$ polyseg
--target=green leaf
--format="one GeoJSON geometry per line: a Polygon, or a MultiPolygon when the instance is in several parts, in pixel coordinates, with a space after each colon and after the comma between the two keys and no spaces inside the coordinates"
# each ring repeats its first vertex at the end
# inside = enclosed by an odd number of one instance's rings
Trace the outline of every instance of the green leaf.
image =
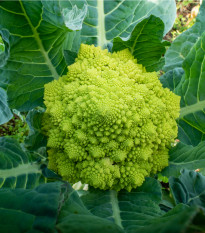
{"type": "Polygon", "coordinates": [[[35,187],[41,183],[45,183],[46,179],[42,176],[41,164],[34,160],[34,162],[32,159],[29,154],[22,150],[20,146],[14,139],[1,137],[0,140],[0,187],[6,187],[14,189],[15,188],[31,188],[35,187]]]}
{"type": "Polygon", "coordinates": [[[202,133],[197,129],[188,124],[184,121],[180,120],[178,123],[178,138],[184,143],[190,145],[197,146],[199,143],[200,142],[205,140],[205,135],[202,133]]]}
{"type": "Polygon", "coordinates": [[[59,182],[57,183],[52,183],[41,185],[36,188],[32,190],[28,189],[27,190],[23,189],[0,189],[0,227],[2,232],[9,233],[16,232],[14,233],[31,232],[57,232],[54,230],[58,212],[59,204],[64,198],[65,189],[64,184],[59,182]]]}
{"type": "Polygon", "coordinates": [[[119,227],[115,224],[108,220],[94,216],[78,214],[74,215],[72,215],[64,219],[65,220],[58,224],[57,225],[56,227],[59,232],[68,233],[73,233],[77,232],[86,233],[94,232],[103,233],[123,233],[124,231],[119,227]]]}
{"type": "Polygon", "coordinates": [[[104,232],[109,233],[123,233],[124,231],[118,226],[111,221],[108,220],[103,218],[98,217],[90,213],[90,212],[84,205],[77,193],[77,192],[70,188],[69,193],[68,199],[67,200],[62,207],[58,220],[58,222],[56,228],[57,228],[59,232],[70,233],[78,232],[85,233],[95,232],[104,233],[104,232]]]}
{"type": "Polygon", "coordinates": [[[195,207],[191,207],[191,208],[182,204],[179,204],[174,208],[167,213],[157,219],[151,220],[152,221],[146,223],[144,227],[139,230],[132,231],[132,233],[151,233],[149,232],[156,233],[178,233],[185,232],[189,233],[198,232],[204,232],[205,228],[204,225],[205,217],[204,215],[199,208],[195,207]]]}
{"type": "Polygon", "coordinates": [[[174,147],[172,147],[169,153],[170,155],[169,162],[169,166],[164,169],[161,173],[166,176],[168,177],[173,176],[177,177],[180,175],[180,171],[183,167],[184,168],[192,170],[200,169],[205,167],[205,141],[203,141],[196,146],[194,147],[191,145],[187,145],[180,142],[174,147]]]}
{"type": "Polygon", "coordinates": [[[175,200],[176,204],[181,203],[183,203],[190,206],[197,206],[201,207],[205,209],[205,176],[197,172],[184,169],[183,170],[182,168],[180,177],[176,178],[171,176],[169,180],[171,191],[175,200]]]}
{"type": "Polygon", "coordinates": [[[41,131],[42,123],[42,119],[44,111],[44,109],[40,109],[36,110],[35,109],[30,111],[29,112],[26,118],[26,121],[30,129],[28,137],[25,139],[25,143],[24,143],[28,150],[32,151],[36,150],[41,147],[46,147],[46,143],[47,141],[45,135],[43,135],[41,131]]]}
{"type": "Polygon", "coordinates": [[[165,71],[173,70],[174,68],[181,67],[184,60],[195,43],[205,30],[205,1],[203,1],[198,14],[196,18],[196,23],[190,28],[178,36],[174,41],[171,46],[168,50],[165,55],[165,58],[166,64],[164,68],[165,71]]]}
{"type": "MultiPolygon", "coordinates": [[[[163,21],[159,18],[152,15],[142,21],[138,24],[136,26],[132,32],[129,39],[121,39],[120,37],[114,38],[113,43],[113,51],[119,51],[128,48],[132,54],[137,60],[139,64],[141,64],[145,67],[147,71],[151,72],[152,71],[156,71],[160,68],[158,64],[161,57],[165,53],[166,49],[165,46],[167,46],[167,42],[162,42],[164,29],[164,25],[163,21]]],[[[161,66],[162,68],[163,64],[162,62],[161,66]]]]}
{"type": "MultiPolygon", "coordinates": [[[[44,84],[56,79],[67,71],[67,66],[64,57],[63,49],[76,50],[80,34],[75,32],[71,32],[66,26],[69,22],[64,20],[62,12],[64,8],[61,8],[58,1],[51,1],[47,0],[43,1],[25,1],[19,0],[17,1],[0,1],[0,33],[2,36],[5,43],[5,53],[0,54],[0,79],[4,80],[6,76],[8,84],[8,99],[11,108],[15,108],[21,111],[26,111],[42,104],[44,88],[44,84]]],[[[72,1],[65,1],[64,6],[72,10],[72,1]]],[[[71,20],[75,20],[74,16],[71,20]]]]}
{"type": "Polygon", "coordinates": [[[144,226],[145,222],[149,219],[153,219],[162,215],[164,212],[160,210],[158,205],[161,200],[161,188],[159,183],[155,179],[151,178],[147,178],[143,185],[137,189],[130,192],[125,191],[121,191],[117,193],[112,190],[104,191],[96,190],[85,192],[85,195],[82,195],[81,198],[84,204],[92,214],[96,215],[96,216],[110,220],[119,226],[127,232],[131,232],[135,230],[144,226]]]}
{"type": "Polygon", "coordinates": [[[204,60],[205,52],[203,44],[204,42],[205,34],[202,33],[205,31],[205,1],[203,1],[198,15],[194,26],[183,33],[173,42],[171,46],[168,50],[165,56],[166,66],[165,64],[164,70],[168,72],[160,78],[160,80],[164,86],[169,88],[182,97],[181,104],[181,112],[178,124],[179,131],[178,136],[179,140],[184,143],[195,146],[201,141],[205,140],[205,120],[204,110],[205,106],[204,87],[205,89],[204,80],[204,66],[205,68],[204,60]],[[183,75],[182,67],[186,73],[183,75]]]}
{"type": "MultiPolygon", "coordinates": [[[[183,67],[185,71],[185,75],[182,78],[180,83],[174,92],[181,96],[181,107],[179,121],[179,125],[184,127],[186,131],[188,131],[189,138],[193,138],[191,129],[194,128],[194,131],[197,131],[200,136],[200,140],[198,140],[197,144],[205,138],[205,94],[204,93],[205,87],[205,31],[201,37],[192,48],[190,52],[187,56],[183,64],[183,67]]],[[[184,142],[185,141],[182,135],[179,134],[179,139],[184,142]]]]}
{"type": "Polygon", "coordinates": [[[59,216],[57,228],[63,231],[65,228],[67,232],[81,232],[85,233],[92,232],[126,232],[131,232],[137,227],[141,228],[147,219],[153,219],[163,214],[158,205],[161,200],[161,189],[159,183],[155,179],[147,178],[146,182],[140,187],[132,192],[122,191],[118,192],[111,190],[104,191],[95,189],[87,191],[79,191],[81,199],[80,199],[78,194],[72,190],[70,190],[68,199],[62,208],[59,216]]]}
{"type": "Polygon", "coordinates": [[[12,117],[13,116],[12,112],[11,112],[7,102],[7,98],[6,91],[4,89],[0,88],[0,125],[5,123],[9,121],[12,117]]]}
{"type": "Polygon", "coordinates": [[[137,227],[141,229],[144,225],[145,221],[159,216],[165,212],[160,210],[158,205],[161,200],[161,189],[159,184],[155,179],[147,178],[146,182],[140,187],[132,192],[122,191],[118,192],[111,190],[104,191],[95,189],[88,191],[81,191],[79,192],[81,200],[75,191],[71,190],[68,198],[61,210],[58,221],[57,228],[58,229],[64,232],[81,232],[85,233],[94,232],[111,232],[115,233],[122,232],[133,232],[137,227]]]}
{"type": "Polygon", "coordinates": [[[121,191],[118,193],[114,191],[104,191],[93,189],[89,191],[82,191],[78,192],[72,189],[68,183],[58,182],[43,184],[32,190],[28,189],[9,189],[5,188],[0,190],[0,228],[5,232],[55,232],[74,233],[78,232],[85,233],[95,232],[104,233],[150,233],[170,233],[193,232],[187,230],[203,230],[205,217],[198,207],[179,204],[170,211],[166,213],[160,210],[158,205],[161,201],[161,189],[159,183],[152,178],[148,178],[144,184],[139,188],[131,192],[121,191]]]}
{"type": "Polygon", "coordinates": [[[70,188],[68,191],[68,199],[64,202],[59,215],[56,228],[61,232],[69,233],[82,232],[82,233],[97,232],[101,233],[105,232],[120,233],[124,232],[129,233],[177,233],[186,232],[187,229],[191,229],[194,227],[197,229],[202,229],[204,223],[205,217],[197,207],[189,207],[182,204],[176,206],[170,211],[166,213],[159,208],[159,203],[161,203],[161,188],[158,182],[152,178],[148,178],[142,186],[131,192],[121,191],[117,193],[113,190],[105,191],[94,189],[87,191],[79,191],[78,194],[70,188]],[[196,225],[192,225],[194,221],[196,225]]]}
{"type": "Polygon", "coordinates": [[[132,1],[128,0],[118,1],[108,1],[104,0],[100,1],[95,0],[93,1],[87,1],[88,5],[88,12],[87,16],[84,21],[81,36],[82,34],[82,42],[89,44],[94,44],[98,46],[105,47],[116,37],[126,38],[129,37],[135,26],[141,21],[151,15],[154,15],[162,19],[165,25],[165,29],[164,34],[166,34],[171,28],[174,22],[176,15],[176,5],[174,0],[169,0],[165,1],[161,0],[157,1],[150,1],[138,0],[132,1]]]}

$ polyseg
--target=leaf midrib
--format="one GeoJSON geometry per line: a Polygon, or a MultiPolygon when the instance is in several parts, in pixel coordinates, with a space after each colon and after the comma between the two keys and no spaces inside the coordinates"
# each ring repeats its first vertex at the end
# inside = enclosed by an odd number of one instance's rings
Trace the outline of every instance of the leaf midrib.
{"type": "Polygon", "coordinates": [[[121,228],[123,229],[122,222],[120,214],[119,204],[118,203],[117,192],[113,190],[110,190],[110,198],[112,207],[114,220],[116,225],[117,225],[121,228]]]}
{"type": "Polygon", "coordinates": [[[183,162],[175,162],[171,161],[170,160],[169,165],[180,166],[191,164],[192,166],[194,163],[198,163],[201,162],[199,163],[205,162],[205,159],[200,159],[199,157],[199,159],[186,162],[187,161],[183,162]]]}
{"type": "Polygon", "coordinates": [[[32,24],[27,14],[23,5],[22,0],[19,0],[21,7],[21,8],[26,19],[29,25],[30,26],[35,38],[38,45],[42,54],[49,69],[50,70],[53,77],[53,78],[57,80],[59,77],[59,76],[55,68],[50,60],[50,59],[46,51],[45,50],[43,45],[39,36],[39,34],[36,29],[32,24]]]}
{"type": "Polygon", "coordinates": [[[190,202],[195,200],[196,199],[200,199],[201,196],[205,194],[205,190],[202,191],[202,192],[197,195],[193,197],[188,199],[188,203],[190,203],[190,202]]]}
{"type": "Polygon", "coordinates": [[[10,177],[15,177],[25,174],[40,173],[40,174],[42,173],[38,164],[35,164],[29,163],[27,164],[21,164],[16,167],[8,169],[4,169],[0,170],[0,177],[4,179],[6,179],[10,177]]]}
{"type": "MultiPolygon", "coordinates": [[[[133,46],[131,48],[131,52],[133,55],[134,51],[136,51],[135,48],[136,45],[140,36],[141,36],[142,32],[144,29],[145,25],[147,25],[147,23],[148,23],[150,19],[148,19],[145,23],[140,30],[140,31],[137,36],[135,40],[134,41],[133,46]]],[[[139,63],[139,60],[138,61],[139,63]]]]}
{"type": "Polygon", "coordinates": [[[104,5],[104,0],[97,0],[97,5],[98,21],[97,33],[98,35],[97,39],[98,41],[98,46],[100,46],[101,48],[105,48],[104,47],[107,43],[106,35],[105,30],[105,22],[104,5]]]}
{"type": "Polygon", "coordinates": [[[186,106],[182,108],[181,107],[179,119],[181,119],[185,116],[189,114],[194,113],[198,111],[202,111],[205,107],[205,100],[198,102],[192,105],[186,106]]]}

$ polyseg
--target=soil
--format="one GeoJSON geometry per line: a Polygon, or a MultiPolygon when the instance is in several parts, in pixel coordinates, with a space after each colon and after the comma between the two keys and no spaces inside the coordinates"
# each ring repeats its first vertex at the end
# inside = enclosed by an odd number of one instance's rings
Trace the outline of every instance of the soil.
{"type": "Polygon", "coordinates": [[[200,4],[200,0],[194,0],[196,1],[191,0],[179,1],[176,0],[177,10],[177,15],[173,29],[169,32],[168,32],[164,38],[164,39],[169,41],[172,42],[178,35],[192,26],[199,11],[200,4]]]}
{"type": "Polygon", "coordinates": [[[8,122],[0,126],[0,137],[7,135],[13,135],[13,130],[10,129],[14,129],[16,125],[16,121],[20,119],[19,118],[17,115],[14,115],[12,119],[8,122]]]}

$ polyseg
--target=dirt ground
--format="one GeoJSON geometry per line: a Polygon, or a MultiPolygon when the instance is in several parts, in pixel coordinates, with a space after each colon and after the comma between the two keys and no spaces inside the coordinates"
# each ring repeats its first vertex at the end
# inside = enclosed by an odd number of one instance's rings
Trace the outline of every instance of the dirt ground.
{"type": "Polygon", "coordinates": [[[170,42],[172,41],[180,34],[184,31],[191,27],[195,22],[196,17],[199,11],[200,4],[200,0],[181,0],[183,1],[176,0],[177,10],[177,16],[172,30],[166,35],[164,39],[170,41],[170,42]]]}

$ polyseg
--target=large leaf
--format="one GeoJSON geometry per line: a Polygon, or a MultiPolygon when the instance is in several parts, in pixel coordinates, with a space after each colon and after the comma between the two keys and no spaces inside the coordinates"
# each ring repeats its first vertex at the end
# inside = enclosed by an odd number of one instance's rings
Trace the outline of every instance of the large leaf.
{"type": "Polygon", "coordinates": [[[64,200],[64,196],[65,189],[63,184],[59,182],[60,183],[52,183],[41,185],[36,188],[32,190],[18,189],[13,190],[11,189],[0,189],[0,226],[1,232],[7,233],[38,232],[38,233],[43,232],[48,233],[55,232],[55,225],[58,213],[59,205],[64,200]]]}
{"type": "Polygon", "coordinates": [[[130,233],[176,233],[185,232],[188,228],[193,227],[193,221],[197,220],[198,229],[203,229],[202,226],[205,219],[205,215],[201,214],[199,208],[195,207],[191,208],[182,204],[178,205],[170,211],[166,213],[160,210],[158,205],[161,199],[161,190],[159,185],[156,180],[149,178],[143,185],[143,186],[131,192],[121,191],[117,193],[114,191],[102,191],[93,189],[89,191],[80,192],[81,200],[75,191],[71,190],[70,189],[67,201],[65,201],[60,213],[57,224],[57,228],[60,232],[71,233],[80,232],[82,233],[97,232],[101,233],[106,232],[119,233],[123,232],[130,233]]]}
{"type": "Polygon", "coordinates": [[[161,190],[159,185],[156,180],[149,178],[141,187],[129,193],[125,191],[117,193],[114,191],[105,191],[95,190],[82,192],[78,194],[69,184],[58,182],[41,185],[32,190],[28,189],[0,189],[0,226],[2,231],[7,233],[36,232],[51,232],[74,233],[78,232],[85,233],[95,232],[104,233],[102,232],[111,233],[160,233],[169,233],[192,232],[194,231],[185,231],[196,229],[203,231],[205,217],[197,207],[191,207],[180,204],[167,213],[162,212],[158,205],[161,198],[161,190]]]}
{"type": "Polygon", "coordinates": [[[182,204],[179,204],[174,208],[167,213],[160,217],[156,219],[146,222],[146,223],[144,227],[139,229],[140,230],[133,230],[132,233],[151,233],[149,232],[156,233],[178,233],[185,232],[189,233],[198,232],[204,232],[205,228],[204,221],[205,221],[205,217],[203,213],[201,212],[199,208],[195,207],[190,208],[182,204]]]}
{"type": "Polygon", "coordinates": [[[181,203],[183,203],[192,206],[196,206],[197,205],[205,209],[205,176],[197,172],[184,169],[183,169],[179,178],[171,177],[169,181],[171,190],[176,203],[176,204],[181,203]]]}
{"type": "Polygon", "coordinates": [[[0,187],[8,187],[13,189],[16,188],[32,188],[36,186],[40,183],[45,183],[46,179],[42,176],[41,164],[31,158],[30,155],[23,151],[19,144],[13,139],[9,138],[5,138],[1,137],[0,140],[0,187]]]}
{"type": "MultiPolygon", "coordinates": [[[[179,120],[179,124],[187,133],[188,137],[192,139],[193,137],[192,131],[197,131],[200,136],[200,140],[196,144],[190,140],[193,145],[197,144],[201,141],[205,139],[205,91],[204,93],[205,87],[205,31],[201,37],[192,48],[190,52],[187,56],[183,64],[183,67],[185,71],[185,74],[182,79],[175,91],[177,94],[181,96],[181,107],[179,120]]],[[[184,134],[179,134],[179,138],[181,141],[185,141],[184,134]]]]}
{"type": "Polygon", "coordinates": [[[183,63],[184,75],[183,74],[182,68],[176,68],[173,70],[168,71],[165,75],[163,75],[160,79],[164,87],[167,87],[177,94],[181,96],[181,105],[180,116],[178,121],[179,131],[178,136],[179,140],[184,143],[196,146],[197,144],[205,139],[205,111],[204,113],[205,105],[205,93],[204,95],[205,85],[205,31],[191,49],[185,59],[183,63]]]}
{"type": "Polygon", "coordinates": [[[82,200],[87,208],[95,215],[101,217],[106,218],[114,222],[128,232],[137,227],[143,226],[144,223],[147,219],[151,219],[159,216],[163,213],[158,206],[161,200],[161,188],[158,182],[152,178],[148,178],[141,187],[131,192],[124,191],[116,192],[112,190],[104,191],[105,192],[99,191],[87,192],[87,194],[82,196],[82,200]]]}
{"type": "MultiPolygon", "coordinates": [[[[3,83],[9,82],[8,91],[8,99],[11,108],[15,108],[24,111],[29,110],[37,106],[42,104],[42,100],[44,89],[44,84],[56,79],[64,73],[66,72],[67,68],[63,51],[64,49],[77,50],[79,42],[79,33],[73,32],[68,28],[70,19],[73,26],[75,17],[67,17],[64,18],[62,13],[63,9],[59,6],[59,2],[47,0],[41,1],[25,1],[20,0],[16,1],[0,1],[0,35],[1,33],[5,43],[5,53],[0,54],[0,78],[3,83]]],[[[72,15],[72,1],[66,1],[64,5],[71,11],[68,14],[72,15]]]]}
{"type": "Polygon", "coordinates": [[[165,25],[165,29],[164,34],[166,34],[171,28],[174,22],[176,15],[176,5],[174,0],[166,0],[168,1],[160,0],[154,1],[134,0],[136,1],[125,0],[109,1],[105,0],[99,1],[95,0],[93,1],[87,1],[88,5],[88,13],[86,18],[85,18],[82,30],[82,40],[84,43],[93,44],[103,47],[110,43],[115,37],[127,38],[138,23],[149,16],[154,15],[162,19],[165,25]]]}
{"type": "Polygon", "coordinates": [[[146,70],[150,72],[159,70],[163,66],[163,62],[161,62],[161,66],[159,68],[159,63],[161,56],[165,54],[167,42],[166,41],[162,42],[164,29],[164,24],[161,19],[152,15],[145,19],[135,26],[134,30],[133,30],[129,39],[121,39],[120,37],[114,38],[113,45],[113,51],[119,51],[128,48],[132,54],[137,60],[138,63],[143,65],[146,69],[146,70]]]}
{"type": "Polygon", "coordinates": [[[130,232],[138,227],[142,226],[147,219],[152,219],[163,214],[158,205],[161,200],[161,191],[160,186],[156,180],[149,178],[141,187],[131,192],[123,191],[117,192],[112,190],[104,191],[92,189],[94,190],[81,192],[81,200],[71,191],[70,197],[62,210],[59,220],[59,229],[63,229],[67,228],[67,232],[98,232],[103,232],[104,226],[113,230],[107,232],[130,232]],[[99,224],[99,228],[95,223],[95,220],[99,224]],[[112,229],[108,222],[112,223],[112,229]],[[87,231],[88,228],[91,231],[87,231]],[[80,224],[76,223],[80,222],[80,224]]]}
{"type": "Polygon", "coordinates": [[[5,90],[1,88],[0,89],[0,125],[5,123],[9,121],[12,117],[13,116],[12,112],[11,112],[7,102],[7,95],[5,90]]]}
{"type": "Polygon", "coordinates": [[[60,232],[69,233],[79,232],[84,233],[97,232],[102,233],[106,232],[107,233],[120,233],[125,232],[119,226],[108,220],[94,215],[86,208],[76,191],[73,191],[70,187],[68,199],[62,207],[58,220],[57,228],[60,232]]]}
{"type": "Polygon", "coordinates": [[[205,36],[203,33],[205,30],[205,1],[203,1],[198,15],[194,26],[183,33],[173,42],[171,46],[168,50],[165,56],[166,66],[165,64],[164,70],[167,71],[160,79],[164,87],[167,87],[182,97],[181,106],[181,110],[180,119],[178,123],[179,129],[178,138],[184,143],[196,146],[197,144],[205,139],[205,125],[204,121],[205,117],[204,112],[205,105],[204,88],[205,90],[204,71],[205,68],[204,59],[205,52],[204,47],[204,40],[205,36]],[[183,74],[185,70],[184,77],[183,74]],[[182,66],[184,70],[182,70],[182,66]]]}
{"type": "Polygon", "coordinates": [[[205,167],[205,141],[204,141],[200,143],[195,147],[191,145],[187,145],[180,142],[174,147],[169,151],[170,156],[169,161],[169,166],[165,168],[162,172],[162,174],[168,177],[172,176],[176,177],[180,175],[180,171],[183,167],[184,168],[192,170],[200,169],[205,167]]]}

